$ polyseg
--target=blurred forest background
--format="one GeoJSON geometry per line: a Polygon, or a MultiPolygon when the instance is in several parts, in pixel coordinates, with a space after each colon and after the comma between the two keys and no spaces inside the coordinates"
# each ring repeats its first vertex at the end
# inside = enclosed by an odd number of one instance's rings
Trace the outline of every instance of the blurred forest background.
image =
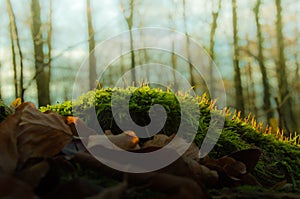
{"type": "MultiPolygon", "coordinates": [[[[207,52],[215,62],[223,77],[227,96],[227,105],[241,111],[243,115],[254,114],[259,120],[270,124],[276,132],[277,125],[288,132],[299,131],[300,103],[300,11],[300,0],[164,0],[81,0],[77,1],[67,0],[50,0],[46,1],[32,0],[0,0],[0,91],[1,99],[8,104],[16,97],[20,97],[27,101],[32,101],[39,105],[54,104],[71,99],[73,86],[77,70],[95,46],[105,40],[124,31],[145,27],[156,27],[169,28],[183,33],[191,37],[205,48],[207,52]]],[[[171,53],[160,53],[145,49],[122,56],[109,67],[107,74],[100,82],[104,87],[113,86],[119,75],[138,65],[153,62],[162,63],[175,68],[187,78],[199,94],[203,93],[201,77],[191,68],[187,62],[171,53]]],[[[91,89],[97,77],[97,57],[90,57],[90,67],[88,72],[91,89]]],[[[159,72],[154,75],[162,76],[159,72]]]]}

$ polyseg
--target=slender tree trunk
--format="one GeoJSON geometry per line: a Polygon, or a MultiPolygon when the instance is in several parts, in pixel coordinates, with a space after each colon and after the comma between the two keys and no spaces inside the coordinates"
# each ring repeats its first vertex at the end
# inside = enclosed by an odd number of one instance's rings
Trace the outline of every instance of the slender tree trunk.
{"type": "Polygon", "coordinates": [[[174,89],[176,92],[178,88],[176,74],[176,65],[177,61],[175,51],[174,41],[172,41],[172,46],[171,61],[173,69],[173,73],[174,85],[174,89]]]}
{"type": "Polygon", "coordinates": [[[87,15],[88,31],[89,50],[90,55],[89,56],[89,85],[90,89],[94,89],[96,86],[96,59],[94,54],[93,51],[95,47],[95,43],[94,34],[95,34],[92,21],[91,7],[90,0],[87,0],[86,3],[87,4],[86,11],[87,15]]]}
{"type": "Polygon", "coordinates": [[[211,58],[210,61],[210,95],[213,96],[214,96],[214,85],[213,70],[213,62],[215,58],[215,54],[214,50],[215,44],[215,34],[217,27],[217,22],[219,14],[219,12],[221,8],[221,0],[219,0],[218,3],[218,10],[216,11],[212,11],[212,22],[210,32],[210,44],[209,53],[211,58]]]}
{"type": "Polygon", "coordinates": [[[260,10],[261,0],[257,0],[256,4],[254,8],[255,19],[256,23],[257,32],[258,48],[258,59],[260,70],[262,75],[263,91],[264,95],[263,96],[264,105],[263,108],[267,115],[267,120],[270,121],[270,119],[274,117],[273,115],[273,111],[271,107],[270,92],[270,87],[268,79],[267,72],[265,65],[265,61],[263,53],[263,39],[262,34],[261,25],[259,21],[259,16],[260,10]]]}
{"type": "Polygon", "coordinates": [[[20,97],[23,102],[24,100],[24,91],[25,91],[23,83],[23,53],[22,53],[20,44],[19,39],[18,29],[16,24],[15,17],[12,6],[10,0],[7,0],[7,7],[9,15],[10,21],[10,31],[12,46],[13,59],[14,73],[15,91],[16,97],[20,97]],[[19,57],[20,75],[19,87],[18,84],[17,66],[16,63],[15,50],[14,41],[16,44],[16,49],[19,57]]]}
{"type": "Polygon", "coordinates": [[[233,57],[234,73],[234,79],[236,98],[236,106],[237,110],[241,111],[242,115],[243,115],[245,110],[244,105],[243,91],[241,78],[241,74],[239,64],[239,55],[238,38],[237,19],[237,7],[236,0],[232,0],[232,11],[233,37],[234,53],[233,57]]]}
{"type": "Polygon", "coordinates": [[[130,35],[130,41],[131,57],[131,70],[133,85],[136,85],[136,81],[135,66],[135,53],[133,49],[133,37],[132,33],[133,21],[134,5],[134,0],[130,0],[129,4],[130,8],[130,12],[129,17],[125,20],[127,20],[127,23],[130,35]]]}
{"type": "MultiPolygon", "coordinates": [[[[49,4],[50,8],[49,13],[49,22],[47,36],[47,45],[48,49],[47,58],[47,67],[46,65],[48,72],[48,77],[47,81],[48,80],[47,84],[50,86],[51,73],[51,69],[52,53],[52,12],[53,14],[52,5],[52,0],[50,0],[49,4]]],[[[50,88],[49,89],[50,91],[50,88]]]]}
{"type": "Polygon", "coordinates": [[[12,60],[14,75],[14,80],[15,94],[15,98],[19,97],[18,92],[18,76],[16,60],[15,43],[15,37],[16,39],[15,30],[15,17],[10,0],[8,0],[6,1],[7,5],[7,8],[10,21],[10,34],[11,44],[12,60]]]}
{"type": "MultiPolygon", "coordinates": [[[[126,22],[129,32],[129,37],[131,53],[131,68],[132,84],[135,85],[136,85],[136,81],[135,66],[135,53],[133,49],[134,49],[133,42],[132,27],[133,29],[133,22],[134,4],[134,0],[130,0],[128,1],[129,5],[129,12],[128,17],[126,13],[127,11],[122,8],[124,18],[126,22]]],[[[123,6],[122,3],[121,6],[123,6]]]]}
{"type": "MultiPolygon", "coordinates": [[[[2,77],[1,79],[1,73],[0,76],[0,101],[1,103],[2,95],[2,85],[1,81],[2,77]]],[[[1,63],[0,61],[0,63],[0,71],[2,66],[1,63]]]]}
{"type": "Polygon", "coordinates": [[[36,79],[38,94],[38,102],[39,106],[44,106],[48,104],[50,104],[49,85],[49,80],[48,71],[45,70],[44,55],[43,48],[42,27],[40,11],[41,11],[40,4],[39,0],[32,0],[31,3],[31,16],[32,20],[31,29],[32,36],[34,48],[35,67],[36,71],[36,79]]]}
{"type": "Polygon", "coordinates": [[[191,64],[190,57],[190,46],[187,30],[187,25],[186,8],[186,0],[182,0],[183,14],[184,29],[186,37],[186,40],[187,56],[189,68],[190,78],[190,83],[194,90],[196,89],[195,87],[196,85],[193,73],[193,65],[191,64]]]}
{"type": "Polygon", "coordinates": [[[258,115],[258,111],[256,105],[255,106],[256,94],[255,89],[254,85],[255,85],[253,78],[253,73],[251,63],[249,62],[246,67],[246,70],[247,74],[245,74],[247,77],[247,90],[246,88],[247,94],[247,99],[249,107],[249,111],[253,113],[255,114],[253,115],[258,115]]]}
{"type": "Polygon", "coordinates": [[[282,129],[284,127],[287,131],[288,129],[292,131],[296,130],[296,123],[292,108],[292,99],[291,94],[288,88],[288,84],[286,71],[285,56],[284,49],[285,49],[283,33],[282,14],[281,0],[276,0],[276,8],[277,12],[276,23],[277,45],[278,53],[277,74],[279,90],[280,104],[282,112],[283,120],[286,120],[284,121],[280,121],[280,125],[282,129]],[[289,123],[289,127],[283,125],[287,122],[289,123]]]}

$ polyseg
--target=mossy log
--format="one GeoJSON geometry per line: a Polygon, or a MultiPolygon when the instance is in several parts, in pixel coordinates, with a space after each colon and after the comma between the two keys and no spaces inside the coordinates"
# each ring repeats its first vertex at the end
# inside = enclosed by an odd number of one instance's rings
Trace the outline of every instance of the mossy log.
{"type": "MultiPolygon", "coordinates": [[[[167,115],[167,121],[160,133],[170,135],[177,131],[180,118],[191,122],[197,122],[199,126],[194,142],[200,147],[209,127],[212,111],[219,112],[212,105],[210,101],[203,96],[194,98],[188,95],[175,95],[171,92],[158,89],[151,89],[146,86],[141,88],[115,89],[105,89],[92,91],[80,97],[74,104],[70,101],[55,105],[45,107],[41,107],[41,111],[51,110],[55,111],[62,115],[71,115],[74,113],[86,113],[92,109],[95,109],[99,123],[104,130],[108,129],[117,134],[122,132],[116,124],[112,115],[111,106],[111,98],[113,93],[118,93],[117,98],[121,104],[125,103],[124,99],[129,96],[130,100],[129,106],[131,116],[136,123],[140,125],[145,125],[149,123],[148,111],[152,105],[157,103],[162,105],[166,109],[167,115]],[[181,112],[177,97],[183,99],[185,107],[196,102],[200,111],[200,117],[199,121],[195,121],[195,118],[189,117],[181,118],[181,112]]],[[[236,114],[227,114],[224,127],[217,143],[209,155],[214,158],[220,157],[242,149],[259,148],[262,150],[262,155],[253,173],[259,182],[265,187],[271,187],[277,183],[284,180],[293,185],[294,191],[300,192],[300,157],[299,134],[287,139],[279,136],[274,135],[258,127],[255,121],[250,118],[241,118],[236,114]]],[[[88,118],[85,118],[87,123],[89,123],[88,118]]]]}

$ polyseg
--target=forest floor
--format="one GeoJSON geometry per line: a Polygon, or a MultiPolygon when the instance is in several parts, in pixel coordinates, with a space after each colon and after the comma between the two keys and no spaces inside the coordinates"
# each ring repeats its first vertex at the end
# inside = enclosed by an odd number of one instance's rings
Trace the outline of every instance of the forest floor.
{"type": "MultiPolygon", "coordinates": [[[[204,132],[208,129],[211,116],[214,112],[221,114],[205,96],[195,99],[186,95],[177,97],[184,99],[184,106],[194,103],[198,105],[201,113],[198,132],[191,146],[184,138],[176,136],[171,132],[176,132],[178,119],[178,103],[171,92],[144,87],[133,89],[110,89],[93,91],[83,96],[78,101],[78,105],[67,102],[38,109],[30,102],[20,103],[15,101],[10,108],[1,103],[0,144],[0,198],[88,198],[92,199],[151,198],[183,198],[187,199],[200,198],[206,199],[213,198],[218,199],[225,198],[248,199],[252,198],[293,199],[300,198],[300,157],[299,136],[286,138],[281,134],[273,134],[270,129],[265,129],[252,118],[240,118],[238,113],[232,114],[225,112],[225,124],[219,139],[214,148],[205,158],[199,158],[199,149],[205,136],[204,132]],[[178,148],[188,146],[187,151],[179,157],[176,150],[168,147],[164,155],[178,155],[179,158],[168,166],[159,170],[145,173],[133,173],[116,170],[100,162],[90,153],[94,150],[100,150],[106,154],[114,154],[117,148],[107,144],[107,138],[118,148],[134,153],[147,153],[156,151],[163,148],[172,141],[178,148]],[[126,100],[126,96],[131,96],[130,108],[132,117],[139,123],[143,125],[150,121],[145,115],[151,106],[157,102],[168,108],[166,124],[159,134],[155,135],[150,139],[141,139],[132,131],[123,131],[117,127],[111,112],[111,98],[113,92],[119,94],[118,101],[126,100]],[[77,111],[82,114],[90,109],[92,104],[96,107],[97,118],[102,127],[106,130],[102,135],[86,121],[72,115],[77,111]],[[84,134],[78,132],[79,128],[84,134]],[[95,97],[93,102],[91,96],[95,97]]],[[[113,164],[126,167],[134,166],[120,160],[113,164]]],[[[186,117],[187,121],[194,122],[193,118],[186,117]]]]}

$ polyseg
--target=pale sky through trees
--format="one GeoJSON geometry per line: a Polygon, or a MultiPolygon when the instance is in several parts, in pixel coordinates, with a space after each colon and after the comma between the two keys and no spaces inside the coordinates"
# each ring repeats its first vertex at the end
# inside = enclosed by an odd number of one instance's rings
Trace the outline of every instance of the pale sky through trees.
{"type": "MultiPolygon", "coordinates": [[[[71,89],[76,71],[88,54],[86,7],[86,0],[53,0],[53,15],[52,56],[51,103],[62,102],[65,98],[70,98],[70,92],[65,96],[66,90],[71,89]]],[[[135,7],[133,28],[146,27],[154,27],[171,28],[184,33],[184,22],[182,16],[182,0],[135,0],[135,7]],[[167,17],[172,15],[172,21],[167,17]]],[[[120,8],[120,0],[91,0],[92,13],[96,44],[127,30],[126,24],[120,8]]],[[[232,17],[230,0],[222,0],[222,8],[219,15],[215,38],[215,61],[225,79],[229,81],[228,86],[233,78],[232,55],[232,17]]],[[[212,19],[211,15],[212,9],[217,9],[217,0],[186,0],[187,18],[187,31],[189,35],[206,49],[209,49],[209,36],[212,19]]],[[[11,64],[11,55],[9,29],[9,20],[6,8],[6,0],[0,0],[0,54],[2,95],[5,102],[9,103],[14,97],[13,72],[11,64]]],[[[24,79],[25,87],[33,76],[34,62],[30,29],[30,0],[11,0],[15,15],[20,37],[21,48],[24,54],[24,66],[25,70],[24,79]]],[[[287,44],[286,52],[290,73],[295,69],[295,61],[292,57],[294,52],[300,54],[299,40],[292,42],[300,33],[300,12],[300,0],[286,0],[282,1],[284,26],[283,31],[287,44]]],[[[265,52],[267,59],[266,66],[270,75],[270,85],[276,85],[275,73],[273,69],[275,62],[270,58],[273,56],[271,50],[276,43],[273,29],[276,17],[276,8],[273,0],[264,0],[261,6],[261,21],[263,32],[265,52]]],[[[256,1],[248,0],[237,0],[238,29],[239,45],[245,46],[252,42],[256,43],[256,29],[253,8],[256,1]]],[[[41,1],[41,16],[44,23],[48,20],[49,8],[49,1],[41,1]]],[[[33,83],[25,93],[25,99],[36,102],[36,96],[35,83],[33,83]]],[[[240,68],[245,67],[250,59],[242,52],[243,57],[240,61],[240,68]]],[[[254,72],[253,77],[258,80],[261,76],[259,72],[254,72]]],[[[254,71],[259,71],[257,63],[253,62],[254,71]]],[[[256,85],[256,91],[261,93],[261,85],[256,85]]],[[[228,92],[229,96],[231,92],[229,88],[228,92]]],[[[258,100],[258,104],[262,102],[258,100]]]]}

